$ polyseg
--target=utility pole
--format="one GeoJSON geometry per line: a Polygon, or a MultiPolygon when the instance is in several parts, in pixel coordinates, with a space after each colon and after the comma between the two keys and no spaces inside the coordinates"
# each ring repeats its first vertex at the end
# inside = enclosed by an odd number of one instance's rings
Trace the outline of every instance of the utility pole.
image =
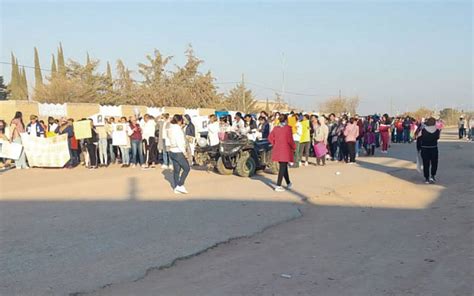
{"type": "MultiPolygon", "coordinates": [[[[285,100],[284,99],[285,85],[285,54],[286,53],[282,52],[282,79],[281,96],[281,101],[285,100]]],[[[291,109],[291,104],[290,100],[288,104],[291,109]]]]}
{"type": "Polygon", "coordinates": [[[247,113],[247,111],[245,107],[245,92],[244,77],[244,73],[242,73],[242,82],[241,80],[242,88],[242,111],[245,113],[247,113]]]}
{"type": "Polygon", "coordinates": [[[341,99],[341,89],[339,89],[339,99],[341,99]]]}

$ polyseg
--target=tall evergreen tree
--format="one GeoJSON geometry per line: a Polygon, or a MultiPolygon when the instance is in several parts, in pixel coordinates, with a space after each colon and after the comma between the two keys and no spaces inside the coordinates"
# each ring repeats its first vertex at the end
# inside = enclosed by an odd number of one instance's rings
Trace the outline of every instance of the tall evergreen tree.
{"type": "Polygon", "coordinates": [[[38,51],[36,47],[34,49],[34,57],[35,75],[35,87],[38,88],[42,86],[43,84],[43,82],[41,70],[39,59],[38,51]]]}
{"type": "Polygon", "coordinates": [[[11,55],[11,79],[10,83],[8,87],[10,93],[11,99],[16,100],[22,99],[21,98],[21,77],[18,62],[16,58],[12,52],[11,55]]]}
{"type": "Polygon", "coordinates": [[[21,77],[21,99],[28,99],[28,86],[27,81],[25,68],[23,67],[22,66],[21,77]]]}
{"type": "Polygon", "coordinates": [[[66,68],[65,63],[64,54],[62,46],[62,43],[60,43],[58,50],[58,71],[61,76],[65,76],[66,72],[66,68]]]}
{"type": "Polygon", "coordinates": [[[57,68],[54,54],[52,54],[51,70],[51,78],[53,78],[57,73],[57,68]]]}
{"type": "Polygon", "coordinates": [[[241,111],[245,113],[249,113],[256,112],[256,101],[254,96],[251,90],[246,88],[244,83],[239,83],[232,89],[230,91],[226,98],[226,104],[228,109],[241,111]]]}
{"type": "Polygon", "coordinates": [[[111,67],[109,62],[107,62],[106,77],[111,83],[113,79],[112,75],[111,68],[111,67]]]}

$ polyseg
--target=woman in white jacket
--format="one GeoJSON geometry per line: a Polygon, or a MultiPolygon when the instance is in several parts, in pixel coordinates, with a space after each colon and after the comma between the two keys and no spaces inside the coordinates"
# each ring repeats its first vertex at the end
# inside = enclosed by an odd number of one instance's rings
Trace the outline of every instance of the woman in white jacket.
{"type": "Polygon", "coordinates": [[[183,124],[183,116],[176,114],[171,121],[170,127],[167,134],[169,141],[170,153],[170,157],[172,161],[173,167],[174,188],[174,192],[178,194],[183,193],[185,194],[188,193],[184,186],[185,181],[189,173],[190,169],[189,163],[186,159],[185,155],[186,151],[186,141],[184,133],[182,128],[183,124]]]}

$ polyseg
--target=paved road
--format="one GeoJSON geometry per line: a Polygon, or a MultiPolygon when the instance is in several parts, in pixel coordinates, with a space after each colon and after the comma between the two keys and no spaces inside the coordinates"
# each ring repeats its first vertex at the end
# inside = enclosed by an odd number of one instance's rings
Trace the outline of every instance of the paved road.
{"type": "Polygon", "coordinates": [[[358,165],[331,164],[324,168],[310,166],[289,172],[295,184],[294,191],[276,194],[267,186],[273,176],[264,175],[251,179],[215,175],[200,171],[192,171],[188,188],[193,194],[178,198],[170,192],[167,173],[114,168],[91,172],[80,169],[71,171],[47,170],[14,171],[0,176],[1,193],[0,222],[0,295],[64,295],[69,293],[93,291],[98,295],[455,295],[471,295],[474,257],[472,246],[473,229],[472,204],[473,185],[467,181],[474,167],[472,160],[473,145],[469,143],[461,143],[448,139],[442,144],[440,184],[428,186],[423,184],[413,165],[413,145],[393,145],[390,155],[381,155],[375,158],[361,158],[358,165]],[[173,264],[174,259],[194,254],[220,242],[225,243],[204,253],[173,264]],[[168,269],[158,270],[153,268],[170,265],[168,269]],[[242,236],[251,237],[238,240],[228,239],[242,236]],[[250,236],[276,224],[261,234],[250,236]],[[280,274],[289,274],[291,279],[283,278],[280,274]]]}

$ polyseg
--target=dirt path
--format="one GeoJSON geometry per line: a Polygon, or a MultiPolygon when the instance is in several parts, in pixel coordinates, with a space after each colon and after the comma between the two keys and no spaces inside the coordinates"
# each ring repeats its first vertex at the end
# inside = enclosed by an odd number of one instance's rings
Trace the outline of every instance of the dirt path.
{"type": "MultiPolygon", "coordinates": [[[[363,158],[358,166],[332,166],[325,168],[314,168],[313,182],[320,186],[296,186],[294,196],[308,198],[308,202],[300,206],[303,213],[302,218],[272,228],[250,238],[232,241],[193,258],[178,262],[171,268],[152,270],[143,278],[137,281],[118,284],[97,291],[94,295],[318,295],[330,296],[357,295],[363,296],[396,295],[474,295],[472,280],[474,275],[473,226],[473,143],[456,142],[451,134],[445,133],[444,141],[440,146],[441,160],[438,185],[423,185],[420,176],[414,169],[413,158],[413,145],[394,144],[389,156],[369,159],[363,158]],[[333,174],[335,170],[342,172],[337,177],[333,174]]],[[[292,174],[297,185],[303,183],[300,175],[292,174]]]]}

